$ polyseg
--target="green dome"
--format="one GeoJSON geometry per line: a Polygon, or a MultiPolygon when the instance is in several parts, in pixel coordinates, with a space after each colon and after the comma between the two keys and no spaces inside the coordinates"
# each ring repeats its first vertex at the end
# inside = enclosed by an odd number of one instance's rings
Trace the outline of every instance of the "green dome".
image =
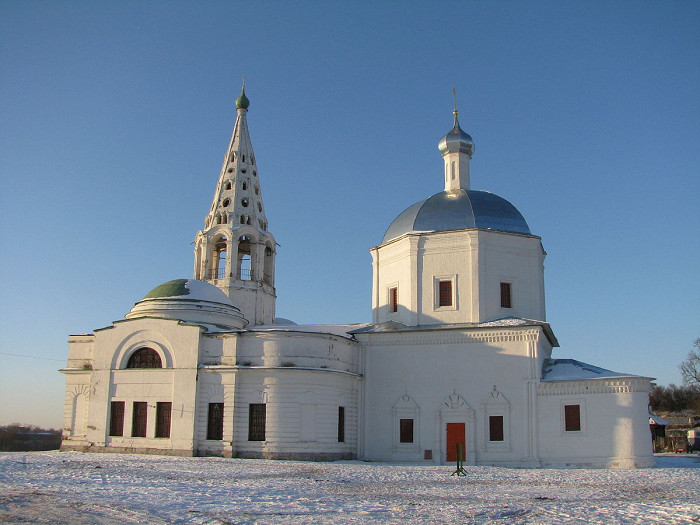
{"type": "Polygon", "coordinates": [[[241,94],[236,100],[236,107],[239,109],[246,109],[248,108],[250,103],[248,98],[246,97],[244,89],[243,88],[241,94]]]}
{"type": "Polygon", "coordinates": [[[189,295],[191,291],[186,288],[185,284],[187,283],[188,279],[176,279],[162,284],[156,287],[143,297],[144,299],[153,298],[159,298],[189,295]]]}

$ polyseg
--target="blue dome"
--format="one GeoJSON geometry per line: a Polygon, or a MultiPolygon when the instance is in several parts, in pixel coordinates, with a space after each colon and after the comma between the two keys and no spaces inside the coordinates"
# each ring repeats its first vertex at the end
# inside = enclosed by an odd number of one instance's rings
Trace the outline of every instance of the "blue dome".
{"type": "Polygon", "coordinates": [[[383,244],[404,234],[415,231],[444,231],[476,228],[531,235],[528,225],[518,210],[508,201],[492,193],[484,191],[458,189],[440,192],[425,200],[417,203],[403,211],[392,223],[387,230],[382,240],[383,244]]]}

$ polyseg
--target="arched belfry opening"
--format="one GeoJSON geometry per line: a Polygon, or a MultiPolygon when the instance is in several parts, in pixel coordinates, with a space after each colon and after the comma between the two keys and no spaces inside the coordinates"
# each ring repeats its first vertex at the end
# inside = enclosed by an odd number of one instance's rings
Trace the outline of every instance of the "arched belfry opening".
{"type": "Polygon", "coordinates": [[[270,285],[274,285],[274,253],[273,249],[270,245],[266,245],[264,251],[263,278],[263,282],[270,285]]]}
{"type": "Polygon", "coordinates": [[[253,280],[253,272],[251,248],[251,243],[250,238],[246,236],[242,236],[239,240],[238,245],[237,270],[236,275],[239,280],[253,280]]]}
{"type": "Polygon", "coordinates": [[[227,241],[226,237],[219,237],[214,244],[214,250],[213,250],[211,278],[220,279],[227,277],[227,241]]]}

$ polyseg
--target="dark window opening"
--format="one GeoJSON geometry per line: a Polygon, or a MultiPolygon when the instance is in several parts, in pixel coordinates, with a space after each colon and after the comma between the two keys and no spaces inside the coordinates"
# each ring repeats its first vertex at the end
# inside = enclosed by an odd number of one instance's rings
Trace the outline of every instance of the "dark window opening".
{"type": "Polygon", "coordinates": [[[439,281],[439,290],[438,305],[439,307],[452,306],[452,281],[446,280],[444,281],[439,281]]]}
{"type": "Polygon", "coordinates": [[[501,282],[500,284],[501,306],[503,308],[512,308],[511,295],[511,283],[501,282]]]}
{"type": "Polygon", "coordinates": [[[340,406],[338,412],[338,428],[337,437],[338,442],[345,442],[345,407],[340,406]]]}
{"type": "Polygon", "coordinates": [[[242,190],[247,190],[247,184],[244,180],[244,182],[242,182],[242,190]]]}
{"type": "Polygon", "coordinates": [[[503,416],[489,416],[489,441],[504,441],[504,420],[503,416]]]}
{"type": "Polygon", "coordinates": [[[147,421],[147,402],[133,402],[132,427],[131,437],[146,437],[147,421]]]}
{"type": "Polygon", "coordinates": [[[124,419],[125,411],[125,401],[112,401],[110,411],[110,427],[109,436],[123,436],[124,419]]]}
{"type": "Polygon", "coordinates": [[[398,311],[398,289],[395,287],[389,289],[389,308],[390,312],[394,313],[398,311]]]}
{"type": "Polygon", "coordinates": [[[241,203],[243,207],[247,207],[249,204],[249,202],[247,198],[243,198],[241,201],[241,203]]]}
{"type": "Polygon", "coordinates": [[[227,208],[230,204],[230,199],[227,198],[223,200],[222,205],[223,207],[227,208]]]}
{"type": "Polygon", "coordinates": [[[144,347],[137,350],[131,355],[127,363],[126,368],[162,368],[162,363],[160,355],[153,349],[144,347]]]}
{"type": "Polygon", "coordinates": [[[266,404],[263,403],[259,404],[249,404],[249,424],[248,441],[265,441],[266,423],[266,404]]]}
{"type": "MultiPolygon", "coordinates": [[[[231,181],[227,181],[226,185],[225,186],[225,190],[230,190],[232,189],[232,185],[231,181]]],[[[229,169],[229,171],[234,171],[231,169],[229,169]]]]}
{"type": "Polygon", "coordinates": [[[156,421],[155,438],[169,438],[170,436],[171,424],[172,402],[157,402],[156,407],[156,421]]]}
{"type": "Polygon", "coordinates": [[[414,443],[414,419],[400,419],[400,443],[414,443]]]}
{"type": "Polygon", "coordinates": [[[565,431],[581,431],[580,412],[580,405],[564,405],[565,427],[565,431]]]}
{"type": "Polygon", "coordinates": [[[208,408],[207,433],[207,440],[223,440],[223,423],[224,403],[209,403],[208,408]]]}

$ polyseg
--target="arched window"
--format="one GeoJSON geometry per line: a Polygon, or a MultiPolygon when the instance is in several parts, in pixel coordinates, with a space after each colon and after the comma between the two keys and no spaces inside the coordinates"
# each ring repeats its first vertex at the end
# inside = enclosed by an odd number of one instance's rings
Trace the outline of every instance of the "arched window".
{"type": "Polygon", "coordinates": [[[227,241],[226,237],[220,237],[214,245],[213,262],[213,266],[211,278],[218,279],[226,278],[226,260],[228,255],[227,252],[227,241]]]}
{"type": "MultiPolygon", "coordinates": [[[[239,239],[237,259],[237,278],[240,280],[251,280],[253,271],[252,272],[253,266],[251,258],[251,241],[247,236],[243,236],[239,239]]],[[[250,217],[246,217],[248,221],[250,217]]]]}
{"type": "Polygon", "coordinates": [[[127,363],[126,368],[162,368],[162,362],[159,354],[155,350],[145,347],[137,350],[131,355],[127,363]]]}
{"type": "Polygon", "coordinates": [[[270,246],[266,246],[264,253],[264,262],[263,281],[266,283],[271,285],[274,284],[273,271],[274,263],[273,259],[274,255],[272,250],[270,246]]]}

